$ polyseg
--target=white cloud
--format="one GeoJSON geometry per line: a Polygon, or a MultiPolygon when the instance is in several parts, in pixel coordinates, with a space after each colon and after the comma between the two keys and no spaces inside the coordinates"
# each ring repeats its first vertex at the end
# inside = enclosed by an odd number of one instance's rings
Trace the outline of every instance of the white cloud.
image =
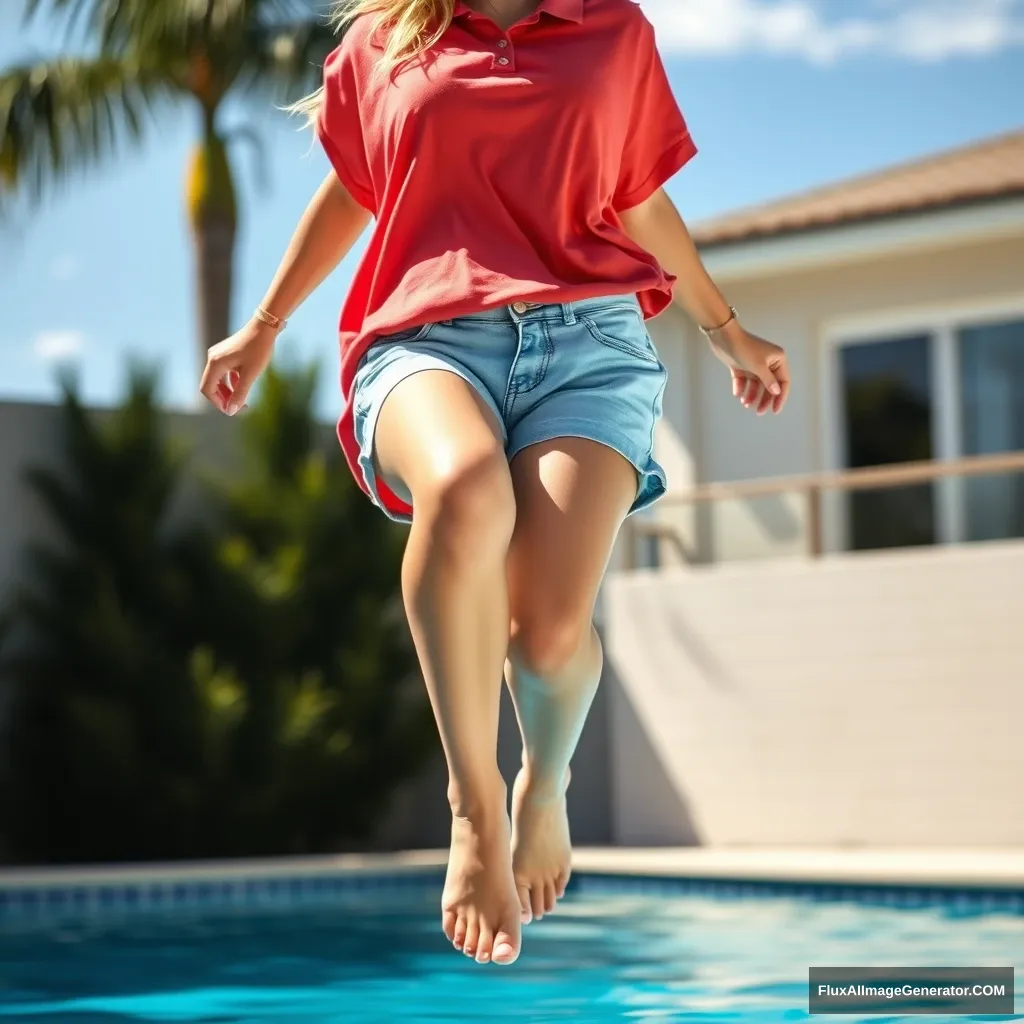
{"type": "Polygon", "coordinates": [[[54,330],[40,332],[36,337],[33,344],[33,350],[37,359],[47,362],[58,362],[68,359],[81,353],[85,347],[86,339],[82,332],[74,330],[54,330]]]}
{"type": "Polygon", "coordinates": [[[52,264],[50,269],[51,277],[55,280],[61,282],[66,282],[77,278],[80,270],[80,265],[77,257],[74,254],[66,253],[57,257],[52,264]]]}
{"type": "Polygon", "coordinates": [[[758,52],[795,56],[823,64],[856,54],[878,54],[918,61],[934,61],[960,55],[985,55],[1024,43],[1024,0],[861,0],[857,4],[849,0],[641,0],[641,5],[657,28],[659,43],[664,51],[716,56],[758,52]]]}

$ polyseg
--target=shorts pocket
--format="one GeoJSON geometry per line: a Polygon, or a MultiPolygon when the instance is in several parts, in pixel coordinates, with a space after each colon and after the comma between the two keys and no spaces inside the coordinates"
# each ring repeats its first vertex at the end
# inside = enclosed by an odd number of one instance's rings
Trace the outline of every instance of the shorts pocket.
{"type": "Polygon", "coordinates": [[[428,323],[423,325],[413,327],[389,334],[376,336],[361,357],[357,366],[357,375],[365,365],[385,347],[396,344],[417,342],[426,339],[436,325],[435,323],[428,323]]]}
{"type": "Polygon", "coordinates": [[[629,305],[623,305],[600,310],[592,314],[582,315],[579,319],[596,341],[606,346],[655,364],[659,363],[659,358],[646,327],[641,313],[637,307],[629,305]]]}
{"type": "Polygon", "coordinates": [[[389,334],[376,336],[370,348],[380,345],[419,341],[427,337],[436,325],[434,322],[412,327],[389,334]]]}

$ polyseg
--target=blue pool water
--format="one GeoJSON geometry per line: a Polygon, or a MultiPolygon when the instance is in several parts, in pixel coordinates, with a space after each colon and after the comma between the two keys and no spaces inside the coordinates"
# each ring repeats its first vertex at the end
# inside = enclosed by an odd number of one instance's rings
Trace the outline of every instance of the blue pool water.
{"type": "MultiPolygon", "coordinates": [[[[1024,966],[1024,916],[935,906],[912,909],[777,896],[749,897],[634,895],[584,888],[569,895],[560,912],[526,929],[524,955],[513,968],[478,967],[451,950],[438,929],[437,892],[428,885],[408,892],[290,911],[189,911],[46,926],[0,926],[0,1024],[115,1024],[128,1021],[215,1024],[389,1024],[468,1021],[591,1022],[651,1020],[708,1024],[763,1024],[807,1019],[807,967],[812,965],[1024,966]]],[[[950,1021],[955,1018],[872,1018],[868,1020],[950,1021]]]]}

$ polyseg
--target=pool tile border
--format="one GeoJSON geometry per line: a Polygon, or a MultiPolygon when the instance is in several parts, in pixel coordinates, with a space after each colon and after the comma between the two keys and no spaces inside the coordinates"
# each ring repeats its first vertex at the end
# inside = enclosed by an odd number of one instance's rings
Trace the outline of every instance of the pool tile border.
{"type": "Polygon", "coordinates": [[[418,891],[441,882],[444,875],[436,868],[387,874],[330,873],[264,877],[225,877],[185,880],[164,879],[39,885],[5,886],[0,879],[0,926],[6,921],[37,921],[114,916],[137,912],[162,912],[178,910],[269,910],[321,906],[345,899],[418,891]]]}
{"type": "Polygon", "coordinates": [[[918,886],[899,884],[806,882],[754,879],[605,874],[594,872],[583,872],[574,876],[573,887],[576,891],[599,894],[673,896],[685,896],[722,899],[735,899],[792,897],[818,902],[851,902],[863,905],[905,908],[940,907],[966,913],[993,912],[1024,915],[1024,889],[973,887],[918,886]]]}
{"type": "MultiPolygon", "coordinates": [[[[0,871],[0,924],[33,925],[71,919],[100,920],[127,914],[211,910],[280,910],[373,900],[441,886],[447,859],[443,850],[394,855],[325,857],[277,861],[0,871]]],[[[1024,876],[1013,870],[974,870],[955,881],[923,874],[915,882],[904,869],[887,878],[879,873],[877,863],[854,873],[847,862],[841,870],[833,864],[833,878],[819,870],[811,877],[800,877],[798,863],[787,877],[779,875],[779,853],[764,857],[760,872],[750,857],[741,862],[682,854],[670,856],[591,850],[582,856],[570,884],[573,892],[599,895],[692,896],[715,899],[793,897],[819,902],[850,902],[892,907],[940,907],[963,913],[993,912],[1024,915],[1024,876]]]]}

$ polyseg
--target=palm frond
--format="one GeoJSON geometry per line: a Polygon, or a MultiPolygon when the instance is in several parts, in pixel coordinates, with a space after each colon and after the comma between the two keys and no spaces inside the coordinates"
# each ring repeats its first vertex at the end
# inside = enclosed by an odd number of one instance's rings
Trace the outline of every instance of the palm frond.
{"type": "Polygon", "coordinates": [[[126,45],[137,51],[146,41],[223,36],[249,24],[285,24],[311,20],[326,15],[332,5],[328,0],[166,0],[26,0],[27,18],[48,15],[71,28],[87,26],[106,51],[123,52],[126,45]]]}
{"type": "Polygon", "coordinates": [[[238,79],[239,86],[250,92],[258,91],[271,92],[276,100],[289,101],[314,90],[321,84],[323,62],[338,43],[338,37],[327,24],[317,20],[285,25],[259,26],[250,29],[249,42],[245,49],[245,57],[238,79]]]}
{"type": "Polygon", "coordinates": [[[244,20],[254,0],[27,0],[26,15],[28,19],[46,15],[71,27],[86,27],[100,40],[106,42],[129,35],[138,40],[138,31],[166,34],[187,25],[198,23],[222,24],[234,20],[244,20]]]}
{"type": "Polygon", "coordinates": [[[64,24],[70,31],[84,30],[103,55],[161,66],[180,87],[193,93],[209,111],[236,85],[271,93],[275,99],[293,99],[319,85],[321,64],[339,40],[328,24],[331,0],[29,0],[30,15],[46,14],[64,24]]]}
{"type": "Polygon", "coordinates": [[[91,167],[121,152],[125,143],[140,140],[148,125],[148,115],[155,102],[168,96],[172,88],[166,74],[125,59],[102,57],[91,59],[66,58],[30,66],[13,67],[0,74],[0,196],[24,191],[35,201],[53,184],[81,169],[91,167]]]}

